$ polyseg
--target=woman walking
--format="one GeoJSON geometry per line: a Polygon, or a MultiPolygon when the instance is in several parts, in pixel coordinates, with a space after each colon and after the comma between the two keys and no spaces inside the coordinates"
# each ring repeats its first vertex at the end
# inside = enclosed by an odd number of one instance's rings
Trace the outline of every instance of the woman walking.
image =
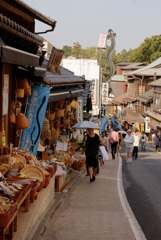
{"type": "Polygon", "coordinates": [[[98,165],[98,161],[97,156],[99,148],[100,142],[101,141],[99,137],[95,132],[94,134],[94,129],[88,129],[88,133],[84,138],[83,142],[83,146],[85,149],[86,160],[89,172],[90,179],[90,183],[94,182],[96,178],[97,169],[98,165]]]}

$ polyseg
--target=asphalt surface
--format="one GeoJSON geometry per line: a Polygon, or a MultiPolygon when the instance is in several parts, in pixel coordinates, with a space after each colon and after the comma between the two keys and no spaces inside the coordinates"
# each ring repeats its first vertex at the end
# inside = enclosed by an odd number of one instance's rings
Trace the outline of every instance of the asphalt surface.
{"type": "Polygon", "coordinates": [[[121,166],[122,161],[120,157],[117,157],[116,160],[109,160],[101,167],[99,175],[96,177],[96,181],[90,185],[89,181],[89,177],[85,177],[86,173],[81,172],[74,183],[69,188],[67,187],[62,193],[58,193],[58,199],[54,204],[41,223],[34,236],[29,239],[36,240],[102,240],[145,240],[145,237],[131,211],[123,191],[121,173],[122,175],[121,166]]]}
{"type": "Polygon", "coordinates": [[[133,160],[132,164],[126,162],[126,155],[122,153],[123,171],[123,184],[126,196],[133,212],[147,239],[148,240],[161,240],[161,206],[160,208],[161,202],[161,153],[155,152],[152,146],[148,146],[146,152],[139,152],[139,156],[138,160],[133,160]]]}

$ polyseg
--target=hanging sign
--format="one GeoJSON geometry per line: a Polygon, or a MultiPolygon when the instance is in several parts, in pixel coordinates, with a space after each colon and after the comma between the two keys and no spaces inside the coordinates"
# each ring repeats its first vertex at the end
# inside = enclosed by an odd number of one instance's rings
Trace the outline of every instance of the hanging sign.
{"type": "MultiPolygon", "coordinates": [[[[78,99],[78,105],[77,116],[77,120],[78,122],[82,122],[83,120],[83,100],[80,96],[78,99]]],[[[78,130],[76,130],[77,132],[77,142],[80,143],[83,141],[83,137],[84,133],[83,135],[83,130],[76,129],[78,130]]]]}
{"type": "Polygon", "coordinates": [[[98,48],[106,48],[106,43],[107,35],[105,34],[100,33],[99,38],[98,44],[98,48]]]}
{"type": "Polygon", "coordinates": [[[31,87],[32,92],[30,97],[29,98],[26,112],[26,116],[29,122],[29,127],[26,129],[22,130],[22,134],[20,140],[19,148],[26,150],[27,150],[36,156],[37,154],[38,146],[40,139],[43,124],[49,97],[50,92],[50,88],[42,86],[36,85],[32,85],[32,89],[31,87]]]}
{"type": "Polygon", "coordinates": [[[108,83],[102,83],[102,103],[103,105],[107,105],[108,103],[108,83]]]}
{"type": "Polygon", "coordinates": [[[145,133],[150,133],[150,129],[151,130],[149,125],[150,121],[150,118],[149,117],[145,117],[145,133]]]}

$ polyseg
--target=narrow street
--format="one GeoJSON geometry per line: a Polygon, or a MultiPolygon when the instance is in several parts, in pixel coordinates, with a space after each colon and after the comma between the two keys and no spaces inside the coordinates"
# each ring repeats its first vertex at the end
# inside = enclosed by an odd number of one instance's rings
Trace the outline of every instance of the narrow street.
{"type": "Polygon", "coordinates": [[[161,227],[160,229],[161,221],[161,207],[160,209],[161,195],[161,154],[157,152],[150,150],[154,148],[152,147],[147,148],[146,152],[139,152],[139,156],[138,160],[133,160],[133,164],[126,163],[126,154],[124,153],[122,154],[123,168],[123,184],[126,196],[134,214],[140,225],[147,239],[148,240],[161,240],[161,227]]]}

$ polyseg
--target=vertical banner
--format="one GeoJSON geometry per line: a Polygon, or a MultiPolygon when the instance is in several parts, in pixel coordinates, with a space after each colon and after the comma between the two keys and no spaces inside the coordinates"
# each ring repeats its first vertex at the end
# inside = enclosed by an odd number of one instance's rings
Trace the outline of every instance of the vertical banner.
{"type": "MultiPolygon", "coordinates": [[[[77,116],[77,120],[78,122],[82,122],[83,120],[83,98],[79,97],[78,100],[78,105],[77,116]]],[[[77,142],[80,143],[83,141],[83,130],[81,130],[77,129],[77,142]]]]}
{"type": "Polygon", "coordinates": [[[150,122],[150,118],[149,117],[145,117],[145,133],[150,133],[151,128],[150,128],[149,124],[150,122]]]}
{"type": "Polygon", "coordinates": [[[48,87],[41,86],[37,85],[32,85],[32,92],[30,97],[29,98],[26,112],[26,116],[29,122],[29,127],[26,129],[22,130],[22,134],[20,140],[19,148],[28,150],[29,151],[34,155],[36,156],[37,155],[37,151],[40,138],[45,115],[48,102],[48,100],[50,92],[50,88],[48,87]]]}
{"type": "Polygon", "coordinates": [[[107,35],[102,33],[100,33],[99,38],[98,44],[98,48],[106,48],[107,35]]]}
{"type": "Polygon", "coordinates": [[[108,83],[102,83],[102,103],[103,105],[107,105],[108,103],[108,83]]]}

